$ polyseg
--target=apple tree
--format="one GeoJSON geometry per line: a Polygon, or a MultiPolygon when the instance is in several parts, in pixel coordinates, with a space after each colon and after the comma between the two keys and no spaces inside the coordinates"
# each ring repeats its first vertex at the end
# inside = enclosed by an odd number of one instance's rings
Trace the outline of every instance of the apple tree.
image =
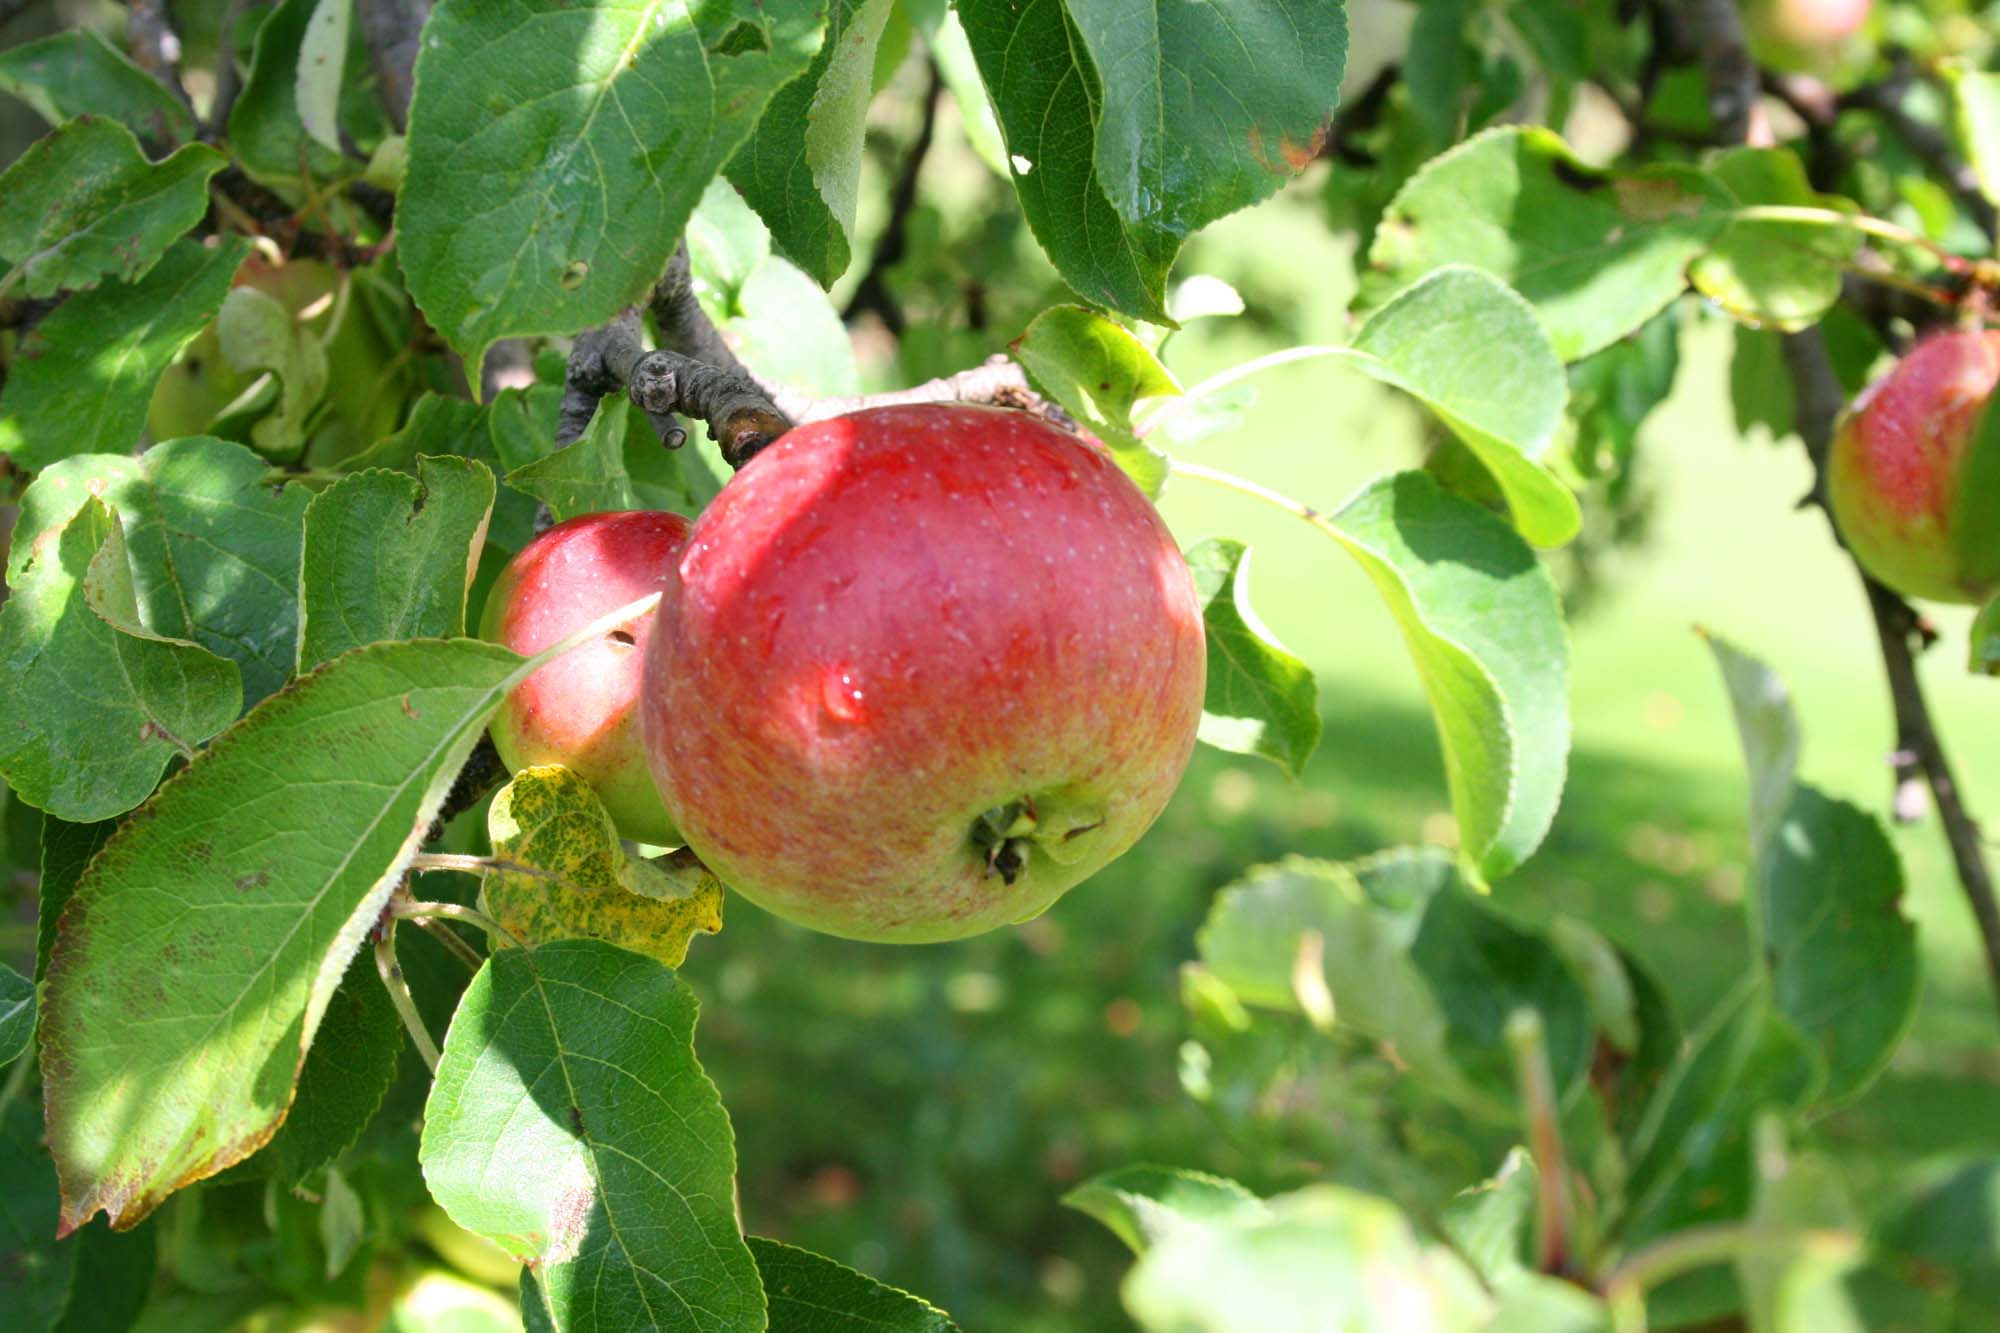
{"type": "MultiPolygon", "coordinates": [[[[1167,1330],[2000,1329],[2000,1143],[1968,1131],[1948,1169],[1900,1172],[1843,1159],[1843,1114],[1910,1045],[1924,955],[1892,820],[1934,831],[2000,999],[2000,927],[1989,854],[1918,660],[2000,675],[2000,332],[2000,25],[1966,0],[720,0],[699,6],[584,0],[0,0],[0,483],[10,528],[0,615],[0,843],[17,932],[0,974],[0,1306],[8,1329],[313,1327],[940,1331],[1033,1322],[925,1290],[864,1245],[830,1257],[773,1230],[776,1155],[829,1091],[788,1061],[813,1040],[906,1054],[948,1049],[941,1019],[802,1002],[776,1020],[713,958],[735,929],[813,970],[915,978],[927,955],[1064,928],[1105,957],[1128,948],[1115,901],[1173,870],[1152,826],[1200,745],[1312,786],[1323,749],[1364,778],[1380,756],[1323,730],[1320,683],[1252,605],[1251,560],[1268,527],[1176,538],[1154,507],[1170,490],[1229,490],[1320,542],[1283,577],[1310,590],[1343,565],[1377,595],[1435,727],[1443,834],[1330,855],[1280,840],[1237,857],[1162,944],[1146,1001],[1173,1014],[1172,1055],[1144,1074],[1204,1115],[1204,1136],[1071,1176],[1006,1180],[1028,1217],[1094,1229],[1074,1321],[1167,1330]],[[1571,619],[1646,516],[1642,427],[1676,388],[1690,330],[1728,341],[1733,415],[1799,452],[1864,591],[1887,691],[1867,704],[1894,756],[1881,790],[1833,793],[1803,779],[1790,645],[1743,625],[1707,638],[1748,790],[1742,901],[1709,945],[1743,966],[1699,1010],[1616,922],[1524,905],[1513,886],[1552,836],[1571,769],[1571,619]],[[1277,467],[1230,465],[1259,377],[1298,362],[1330,383],[1369,381],[1421,421],[1420,448],[1343,500],[1293,487],[1318,439],[1269,441],[1277,467]],[[1346,310],[1297,310],[1200,269],[1216,223],[1301,200],[1353,276],[1346,310]],[[778,1093],[729,1106],[701,1056],[719,1028],[778,1093]],[[1185,330],[1234,322],[1279,345],[1195,375],[1185,330]]],[[[841,1077],[949,1082],[946,1057],[913,1073],[858,1058],[841,1077]]],[[[897,1225],[940,1235],[951,1225],[913,1197],[897,1225]]]]}

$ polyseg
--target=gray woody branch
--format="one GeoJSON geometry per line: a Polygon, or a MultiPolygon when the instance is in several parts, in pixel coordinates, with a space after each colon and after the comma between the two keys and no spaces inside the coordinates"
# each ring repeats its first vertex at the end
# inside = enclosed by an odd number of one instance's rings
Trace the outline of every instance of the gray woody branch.
{"type": "MultiPolygon", "coordinates": [[[[2000,1003],[2000,909],[1978,826],[1965,807],[1916,671],[1916,654],[1932,637],[1926,624],[1905,601],[1867,575],[1857,562],[1855,567],[1866,592],[1885,668],[1897,732],[1895,807],[1899,817],[1909,818],[1918,774],[1929,784],[1964,892],[1978,928],[1996,1003],[2000,1003]]],[[[1719,143],[1741,143],[1752,133],[1761,79],[1749,56],[1735,0],[1695,0],[1686,7],[1708,83],[1709,104],[1719,143]]],[[[1783,336],[1783,353],[1795,392],[1797,429],[1814,467],[1815,481],[1809,500],[1826,509],[1826,462],[1845,396],[1818,326],[1783,336]]]]}

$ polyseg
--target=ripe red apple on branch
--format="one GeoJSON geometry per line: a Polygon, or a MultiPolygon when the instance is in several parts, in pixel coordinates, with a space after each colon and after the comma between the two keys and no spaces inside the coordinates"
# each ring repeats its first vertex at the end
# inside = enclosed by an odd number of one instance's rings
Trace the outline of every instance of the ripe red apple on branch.
{"type": "Polygon", "coordinates": [[[1831,447],[1828,481],[1830,504],[1843,536],[1864,568],[1879,582],[1905,595],[1947,602],[1984,602],[2000,589],[2000,422],[1986,422],[1987,409],[2000,374],[2000,331],[1943,333],[1927,338],[1857,398],[1840,424],[1831,447]]]}
{"type": "Polygon", "coordinates": [[[699,518],[660,610],[646,659],[642,726],[662,797],[688,842],[723,881],[774,913],[829,933],[866,940],[917,942],[960,938],[1033,916],[1131,845],[1164,807],[1188,761],[1202,707],[1207,658],[1201,614],[1187,565],[1151,504],[1105,454],[1024,412],[957,405],[878,408],[794,429],[747,465],[699,518]]]}
{"type": "MultiPolygon", "coordinates": [[[[489,727],[496,749],[509,769],[560,762],[595,789],[622,836],[645,843],[672,844],[680,840],[651,781],[636,712],[644,650],[654,622],[649,614],[542,666],[507,697],[489,727]]],[[[691,522],[670,512],[626,511],[578,516],[537,536],[512,559],[489,594],[480,635],[529,656],[580,630],[594,619],[669,585],[691,522]]]]}

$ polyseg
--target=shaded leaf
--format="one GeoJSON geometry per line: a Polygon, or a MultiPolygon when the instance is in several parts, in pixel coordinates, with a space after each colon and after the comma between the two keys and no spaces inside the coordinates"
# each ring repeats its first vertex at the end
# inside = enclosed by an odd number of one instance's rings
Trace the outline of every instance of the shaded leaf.
{"type": "Polygon", "coordinates": [[[1480,134],[1426,164],[1404,184],[1387,208],[1369,253],[1363,299],[1379,303],[1440,265],[1460,262],[1485,270],[1515,289],[1535,307],[1561,360],[1584,357],[1639,327],[1686,288],[1686,267],[1726,226],[1732,201],[1723,186],[1695,168],[1664,164],[1624,173],[1605,173],[1582,164],[1555,133],[1538,127],[1509,126],[1480,134]]]}
{"type": "Polygon", "coordinates": [[[768,1305],[769,1333],[841,1333],[862,1329],[882,1333],[955,1333],[958,1326],[943,1312],[923,1300],[810,1251],[760,1237],[750,1237],[746,1240],[758,1267],[768,1305]]]}
{"type": "Polygon", "coordinates": [[[1100,1221],[1139,1255],[1183,1228],[1204,1226],[1247,1210],[1263,1212],[1262,1201],[1235,1181],[1205,1173],[1171,1167],[1131,1166],[1096,1177],[1064,1194],[1062,1202],[1100,1221]]]}
{"type": "MultiPolygon", "coordinates": [[[[348,157],[309,134],[301,114],[299,87],[305,75],[301,63],[318,0],[281,0],[258,26],[244,83],[228,119],[230,148],[247,171],[266,182],[293,186],[359,175],[365,163],[348,157]]],[[[315,56],[344,54],[315,49],[315,56]]]]}
{"type": "Polygon", "coordinates": [[[148,1223],[129,1231],[113,1231],[105,1222],[96,1222],[78,1231],[64,1245],[75,1250],[69,1303],[54,1333],[124,1333],[135,1326],[148,1301],[158,1261],[158,1228],[148,1223]]]}
{"type": "Polygon", "coordinates": [[[729,163],[726,174],[764,220],[779,251],[822,286],[829,286],[849,267],[862,148],[862,119],[871,91],[874,60],[882,29],[893,7],[889,0],[841,0],[829,7],[827,35],[805,73],[784,86],[772,98],[760,122],[729,163]]]}
{"type": "Polygon", "coordinates": [[[9,455],[18,468],[37,469],[78,454],[127,452],[140,436],[156,384],[172,360],[214,317],[249,246],[241,236],[226,236],[211,246],[186,239],[175,242],[143,279],[131,284],[108,280],[66,300],[22,338],[0,395],[0,454],[9,455]]]}
{"type": "Polygon", "coordinates": [[[91,114],[115,119],[141,138],[160,144],[177,143],[193,137],[197,128],[189,111],[166,87],[139,68],[93,29],[79,27],[0,51],[0,89],[21,99],[54,126],[79,115],[91,114]]]}
{"type": "Polygon", "coordinates": [[[515,0],[487,3],[446,2],[433,11],[418,60],[409,134],[409,170],[398,208],[399,247],[413,295],[432,323],[466,358],[475,381],[486,347],[498,337],[569,332],[600,322],[642,298],[659,278],[701,192],[753,128],[772,93],[803,71],[820,43],[825,13],[802,0],[733,0],[692,10],[656,2],[639,5],[515,0]],[[491,81],[496,67],[509,71],[504,97],[491,81]]]}
{"type": "Polygon", "coordinates": [[[299,1072],[294,1100],[277,1132],[253,1160],[252,1166],[265,1166],[283,1185],[298,1185],[354,1145],[382,1103],[393,1080],[404,1041],[404,1030],[377,972],[372,949],[360,949],[334,991],[299,1072]]]}
{"type": "Polygon", "coordinates": [[[123,824],[87,868],[64,915],[47,981],[42,1038],[51,1139],[64,1182],[64,1227],[75,1228],[100,1209],[129,1226],[175,1189],[244,1158],[271,1138],[293,1098],[295,1078],[335,988],[494,708],[533,665],[494,645],[457,640],[378,645],[348,654],[268,699],[162,788],[143,817],[123,824]]]}
{"type": "Polygon", "coordinates": [[[25,1052],[33,1038],[36,1016],[36,997],[34,982],[4,964],[0,964],[0,1067],[6,1066],[25,1052]]]}
{"type": "Polygon", "coordinates": [[[1533,1221],[1537,1202],[1538,1168],[1525,1148],[1511,1148],[1499,1169],[1491,1178],[1457,1193],[1440,1208],[1439,1228],[1457,1251],[1490,1286],[1525,1271],[1526,1237],[1533,1221]]]}
{"type": "Polygon", "coordinates": [[[1965,161],[1973,170],[1982,194],[1989,200],[2000,204],[2000,73],[1977,70],[1961,59],[1938,62],[1952,96],[1953,128],[1965,161]]]}
{"type": "Polygon", "coordinates": [[[1979,611],[1969,630],[1971,670],[1980,674],[2000,675],[2000,595],[1979,611]]]}
{"type": "Polygon", "coordinates": [[[1992,1297],[2000,1292],[2000,1158],[1988,1156],[1968,1161],[1924,1181],[1909,1199],[1900,1202],[1880,1227],[1880,1246],[1891,1254],[1917,1259],[1951,1275],[1973,1301],[1983,1301],[1990,1310],[1992,1297]]]}
{"type": "Polygon", "coordinates": [[[1310,668],[1282,647],[1252,609],[1249,600],[1249,549],[1236,541],[1210,540],[1188,552],[1187,559],[1203,609],[1208,658],[1207,686],[1199,737],[1205,743],[1231,752],[1264,756],[1297,777],[1315,748],[1321,733],[1317,688],[1310,668]]]}
{"type": "Polygon", "coordinates": [[[506,485],[547,505],[557,523],[582,514],[635,509],[638,503],[623,460],[630,400],[622,395],[611,395],[601,400],[583,436],[565,448],[507,472],[506,485]]]}
{"type": "Polygon", "coordinates": [[[1832,1162],[1818,1155],[1793,1155],[1786,1146],[1782,1121],[1772,1116],[1759,1124],[1750,1223],[1768,1237],[1793,1237],[1788,1243],[1746,1248],[1734,1265],[1744,1291],[1749,1328],[1756,1333],[1863,1333],[1873,1327],[1851,1302],[1844,1280],[1862,1257],[1859,1211],[1832,1162]]]}
{"type": "Polygon", "coordinates": [[[65,123],[24,152],[0,176],[0,259],[17,266],[9,276],[29,298],[47,297],[62,289],[88,289],[107,276],[130,282],[145,276],[173,241],[198,223],[209,207],[207,181],[227,162],[222,153],[203,144],[188,144],[161,162],[148,162],[131,130],[115,121],[86,116],[65,123]]]}
{"type": "Polygon", "coordinates": [[[417,477],[379,469],[351,474],[318,494],[306,511],[301,562],[298,668],[304,671],[354,647],[385,640],[456,636],[465,633],[466,599],[497,489],[490,471],[480,461],[450,457],[420,457],[417,477]]]}
{"type": "MultiPolygon", "coordinates": [[[[1813,323],[1840,298],[1844,268],[1858,251],[1862,235],[1852,229],[1794,222],[1732,220],[1706,253],[1695,259],[1687,274],[1696,288],[1737,319],[1761,326],[1794,332],[1813,323]]],[[[1803,164],[1791,150],[1775,148],[1733,148],[1708,163],[1709,170],[1745,206],[1803,206],[1840,211],[1853,210],[1844,200],[1818,194],[1809,184],[1803,164]]]]}
{"type": "Polygon", "coordinates": [[[60,915],[88,863],[117,826],[110,820],[88,823],[72,823],[45,815],[42,820],[38,926],[35,980],[44,978],[60,915]]]}
{"type": "Polygon", "coordinates": [[[1124,328],[1104,316],[1078,306],[1055,306],[1038,314],[1012,349],[1035,383],[1110,448],[1114,458],[1148,496],[1157,497],[1169,471],[1166,456],[1140,441],[1133,429],[1133,408],[1141,399],[1180,395],[1180,386],[1149,349],[1124,328]]]}
{"type": "Polygon", "coordinates": [[[685,876],[674,868],[628,856],[608,813],[589,785],[560,764],[524,768],[493,798],[487,818],[494,857],[547,874],[488,871],[481,893],[486,910],[529,947],[558,939],[599,939],[654,959],[670,967],[680,966],[694,933],[717,933],[722,927],[722,885],[696,863],[685,876]]]}
{"type": "Polygon", "coordinates": [[[68,1303],[78,1247],[56,1242],[58,1209],[56,1173],[41,1142],[43,1123],[31,1099],[11,1098],[0,1106],[0,1198],[7,1202],[0,1210],[0,1309],[6,1310],[8,1327],[38,1333],[55,1327],[68,1303]]]}
{"type": "Polygon", "coordinates": [[[765,1303],[756,1264],[737,1227],[733,1198],[735,1156],[728,1116],[691,1046],[697,1006],[689,989],[659,963],[596,941],[569,940],[495,954],[471,983],[453,1020],[424,1119],[421,1159],[431,1194],[460,1225],[493,1241],[532,1266],[543,1314],[555,1328],[723,1329],[759,1327],[765,1303]]]}
{"type": "Polygon", "coordinates": [[[117,511],[132,558],[131,569],[141,620],[155,632],[193,641],[239,665],[246,701],[261,699],[285,681],[294,664],[303,516],[313,495],[301,486],[271,487],[266,463],[241,445],[201,436],[160,443],[140,456],[98,454],[71,458],[45,469],[25,494],[7,572],[11,581],[41,536],[61,526],[94,494],[117,511]]]}
{"type": "Polygon", "coordinates": [[[0,656],[12,688],[0,693],[0,771],[21,799],[61,819],[84,823],[122,813],[147,798],[170,759],[224,728],[241,710],[241,683],[235,666],[193,643],[154,635],[139,625],[124,541],[116,519],[99,500],[89,497],[63,528],[38,540],[12,582],[12,595],[0,608],[0,656]]]}
{"type": "Polygon", "coordinates": [[[250,425],[251,443],[266,456],[283,460],[295,459],[305,445],[308,418],[328,387],[329,365],[322,340],[302,327],[283,303],[255,287],[243,286],[233,289],[224,300],[216,324],[220,349],[229,368],[244,376],[269,373],[280,385],[277,406],[250,425]]]}
{"type": "Polygon", "coordinates": [[[1437,720],[1462,847],[1488,877],[1504,874],[1533,852],[1552,821],[1564,780],[1570,732],[1567,705],[1567,635],[1552,579],[1521,540],[1499,517],[1445,492],[1423,474],[1407,473],[1375,482],[1332,518],[1331,527],[1375,583],[1403,631],[1437,720]]]}
{"type": "Polygon", "coordinates": [[[1087,301],[1138,317],[1163,323],[1166,276],[1184,238],[1157,221],[1130,222],[1116,210],[1096,165],[1095,129],[1103,102],[1102,83],[1062,0],[963,0],[956,8],[1004,131],[1015,190],[1033,234],[1067,284],[1087,301]]]}

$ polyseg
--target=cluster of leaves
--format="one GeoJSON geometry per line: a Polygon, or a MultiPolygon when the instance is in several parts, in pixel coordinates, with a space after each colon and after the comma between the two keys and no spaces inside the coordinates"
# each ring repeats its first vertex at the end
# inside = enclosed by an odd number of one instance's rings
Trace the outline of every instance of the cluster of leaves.
{"type": "MultiPolygon", "coordinates": [[[[1805,1140],[1812,1117],[1855,1096],[1892,1054],[1916,1002],[1915,952],[1894,851],[1870,815],[1795,782],[1796,725],[1771,673],[1718,644],[1753,775],[1752,971],[1721,1008],[1683,1032],[1657,980],[1582,921],[1529,928],[1480,895],[1540,846],[1561,800],[1569,743],[1565,613],[1544,557],[1585,530],[1584,481],[1627,476],[1639,424],[1674,383],[1676,313],[1690,292],[1744,325],[1742,368],[1780,331],[1837,321],[1847,275],[1871,267],[1922,273],[1949,246],[1983,250],[1892,155],[1826,182],[1792,146],[1694,153],[1672,108],[1700,91],[1603,6],[1424,4],[1404,62],[1329,185],[1365,234],[1352,337],[1281,354],[1359,372],[1408,398],[1442,441],[1425,468],[1382,477],[1329,513],[1160,450],[1230,425],[1254,363],[1184,388],[1167,363],[1175,327],[1243,309],[1224,286],[1167,280],[1184,242],[1214,220],[1267,197],[1322,154],[1347,55],[1345,9],[1330,0],[1261,5],[736,0],[702,8],[445,0],[423,29],[406,134],[396,132],[350,0],[285,0],[256,14],[239,98],[207,122],[93,30],[74,29],[0,54],[0,79],[53,125],[0,179],[0,300],[13,312],[0,397],[0,451],[21,486],[0,614],[0,778],[39,817],[39,934],[32,977],[0,969],[0,1036],[10,1213],[5,1283],[37,1327],[57,1327],[83,1294],[139,1304],[164,1248],[184,1288],[206,1290],[184,1233],[210,1224],[177,1191],[220,1174],[277,1239],[260,1288],[364,1304],[363,1219],[428,1197],[444,1210],[435,1248],[489,1242],[536,1326],[810,1328],[828,1316],[942,1329],[937,1310],[816,1255],[741,1233],[732,1127],[694,1052],[695,1001],[673,969],[722,915],[720,887],[684,859],[628,856],[590,794],[559,768],[518,774],[477,823],[434,827],[498,700],[539,663],[463,637],[499,568],[549,513],[703,506],[727,471],[705,440],[675,453],[616,395],[568,449],[554,449],[566,338],[644,300],[684,238],[704,311],[757,371],[811,395],[856,392],[861,374],[826,292],[852,265],[868,104],[919,42],[1060,279],[1078,298],[1007,332],[1025,369],[1155,495],[1170,479],[1243,488],[1311,523],[1356,560],[1393,615],[1435,716],[1461,852],[1266,866],[1218,898],[1187,979],[1186,1088],[1228,1115],[1308,1060],[1395,1092],[1375,1175],[1260,1200],[1226,1181],[1158,1168],[1114,1173],[1073,1197],[1139,1252],[1124,1298],[1143,1326],[1276,1329],[1405,1316],[1438,1328],[1603,1327],[1651,1296],[1656,1318],[1750,1310],[1759,1327],[1803,1328],[1835,1307],[1971,1309],[1995,1256],[1951,1247],[1993,1164],[1864,1214],[1805,1140]],[[497,932],[471,981],[394,936],[427,849],[492,854],[479,897],[497,932]],[[1521,114],[1525,48],[1546,77],[1552,122],[1589,77],[1643,87],[1630,161],[1602,167],[1521,114]],[[432,1077],[403,1058],[400,1022],[450,1025],[432,1077]],[[422,1188],[363,1150],[401,1135],[422,1188]],[[1688,1226],[1738,1222],[1722,1250],[1675,1246],[1688,1226]],[[21,1090],[39,1071],[49,1153],[21,1090]]],[[[1211,645],[1204,742],[1300,771],[1319,739],[1316,683],[1249,605],[1249,547],[1225,537],[1190,551],[1211,645]]],[[[1955,129],[2000,194],[1993,77],[1954,67],[1955,129]]],[[[1788,430],[1792,405],[1746,371],[1738,415],[1788,430]]],[[[1884,343],[1856,320],[1838,363],[1858,383],[1884,343]]],[[[1815,126],[1808,154],[1854,130],[1815,126]]]]}

